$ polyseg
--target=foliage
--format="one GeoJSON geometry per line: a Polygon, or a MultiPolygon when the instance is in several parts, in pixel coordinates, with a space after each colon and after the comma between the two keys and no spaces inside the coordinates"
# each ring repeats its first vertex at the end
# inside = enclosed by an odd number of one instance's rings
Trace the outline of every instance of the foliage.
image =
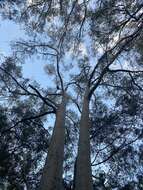
{"type": "Polygon", "coordinates": [[[0,68],[0,72],[2,96],[8,97],[1,109],[5,110],[1,116],[1,132],[6,131],[2,137],[1,146],[1,177],[9,181],[11,185],[17,186],[12,188],[20,189],[20,186],[26,184],[29,189],[35,189],[40,177],[40,169],[38,169],[45,151],[48,147],[50,134],[46,131],[50,131],[50,127],[45,130],[43,127],[46,119],[46,115],[54,113],[60,101],[64,89],[68,95],[68,106],[66,116],[66,130],[65,151],[64,174],[63,183],[66,189],[72,189],[74,185],[73,174],[79,130],[79,113],[81,109],[83,96],[87,83],[90,87],[90,115],[92,128],[90,129],[92,168],[95,189],[142,189],[142,178],[143,174],[142,161],[142,145],[143,131],[142,112],[143,96],[142,65],[143,49],[142,44],[143,12],[143,6],[142,1],[127,0],[127,1],[108,0],[104,1],[100,0],[79,1],[75,0],[44,1],[21,1],[17,0],[13,1],[1,1],[1,14],[4,19],[7,18],[21,24],[26,31],[28,35],[27,39],[21,39],[12,45],[13,57],[5,59],[0,68]],[[53,88],[46,88],[42,89],[35,81],[31,81],[23,77],[21,71],[21,64],[33,56],[38,56],[46,62],[45,70],[49,80],[52,78],[53,84],[53,88]],[[11,129],[12,121],[14,121],[15,127],[11,129]]]}

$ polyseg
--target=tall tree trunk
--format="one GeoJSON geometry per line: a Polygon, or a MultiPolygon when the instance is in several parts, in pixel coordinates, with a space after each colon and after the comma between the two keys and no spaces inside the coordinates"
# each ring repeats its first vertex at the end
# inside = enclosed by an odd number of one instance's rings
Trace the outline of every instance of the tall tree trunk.
{"type": "Polygon", "coordinates": [[[75,186],[75,190],[93,190],[92,175],[91,169],[90,150],[90,134],[89,132],[90,128],[89,109],[89,100],[88,96],[89,92],[89,90],[87,87],[85,94],[83,102],[83,106],[82,111],[80,125],[80,131],[78,149],[78,153],[77,157],[76,166],[75,186]]]}
{"type": "Polygon", "coordinates": [[[40,190],[62,190],[62,180],[63,168],[64,150],[65,132],[65,117],[66,103],[66,99],[64,96],[62,102],[59,106],[56,113],[56,119],[54,129],[49,148],[48,154],[45,165],[43,171],[43,173],[40,184],[40,190]]]}

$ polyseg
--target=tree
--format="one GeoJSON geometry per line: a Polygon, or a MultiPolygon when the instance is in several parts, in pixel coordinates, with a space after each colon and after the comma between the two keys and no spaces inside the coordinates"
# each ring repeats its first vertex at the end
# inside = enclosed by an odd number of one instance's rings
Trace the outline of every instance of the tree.
{"type": "MultiPolygon", "coordinates": [[[[30,40],[17,42],[14,47],[16,56],[21,59],[26,55],[39,54],[45,55],[49,58],[49,62],[56,61],[56,68],[58,80],[63,94],[66,88],[70,83],[65,85],[67,81],[66,77],[64,78],[59,71],[66,67],[70,68],[70,64],[66,63],[66,55],[72,54],[75,68],[78,67],[78,75],[69,75],[73,73],[68,69],[63,70],[67,72],[70,79],[72,81],[70,87],[74,85],[76,87],[71,89],[72,95],[71,99],[75,100],[74,93],[78,93],[76,104],[79,108],[81,104],[82,106],[78,151],[75,176],[75,189],[92,189],[93,187],[90,158],[90,132],[91,128],[90,113],[90,104],[96,96],[96,94],[105,94],[108,89],[111,94],[113,92],[112,87],[121,91],[129,91],[128,82],[130,77],[132,84],[131,88],[135,86],[138,90],[142,91],[141,82],[141,77],[142,71],[139,66],[139,62],[134,59],[136,66],[131,66],[132,60],[129,60],[130,53],[133,51],[137,53],[135,46],[139,47],[137,42],[141,39],[142,33],[142,10],[143,6],[140,1],[122,1],[111,0],[107,1],[86,1],[81,2],[75,1],[60,1],[56,4],[52,1],[49,2],[45,1],[40,2],[34,1],[30,4],[15,2],[12,7],[3,12],[6,17],[8,12],[12,19],[19,21],[19,14],[23,23],[26,23],[26,29],[31,35],[30,40]],[[124,61],[128,59],[127,68],[124,61]],[[126,83],[122,83],[124,79],[127,79],[126,83]],[[92,55],[96,60],[91,59],[92,55]],[[19,49],[23,53],[19,54],[19,49]],[[119,61],[123,62],[120,66],[119,61]],[[99,51],[99,46],[101,50],[101,54],[99,51]],[[54,22],[58,18],[58,22],[54,22]],[[64,85],[62,81],[66,81],[64,85]],[[78,99],[81,98],[83,102],[78,99]],[[43,42],[43,36],[45,37],[43,42]],[[95,8],[93,5],[95,3],[95,8]]],[[[124,103],[128,106],[124,111],[130,113],[130,115],[134,114],[136,106],[134,99],[125,95],[120,94],[120,98],[122,97],[128,100],[124,103]],[[132,105],[129,110],[129,101],[132,105]]],[[[113,147],[110,158],[121,149],[123,145],[117,147],[113,147]]],[[[37,93],[36,89],[32,87],[33,90],[40,96],[41,93],[37,93]]],[[[49,164],[52,169],[54,168],[54,164],[49,164]]],[[[109,118],[106,116],[104,121],[108,121],[109,118]]],[[[52,141],[56,143],[57,137],[52,141]]],[[[63,139],[61,134],[59,138],[63,139]]],[[[53,181],[51,179],[48,184],[53,181]]],[[[65,117],[65,113],[64,115],[60,118],[65,117]]],[[[104,162],[108,160],[108,156],[107,158],[104,162]]],[[[59,188],[61,185],[57,184],[59,188]]],[[[5,6],[4,2],[2,6],[5,6]]],[[[60,148],[64,146],[59,146],[60,148]]]]}
{"type": "Polygon", "coordinates": [[[0,160],[0,177],[3,184],[8,183],[8,189],[24,189],[25,187],[28,189],[35,189],[38,184],[38,182],[40,175],[40,170],[35,171],[42,159],[44,153],[49,145],[49,136],[48,132],[44,129],[43,124],[44,120],[39,118],[41,117],[37,113],[38,111],[34,108],[39,107],[40,109],[39,101],[30,97],[21,99],[21,89],[19,89],[20,82],[22,82],[20,77],[22,73],[20,72],[20,68],[15,66],[13,61],[10,64],[10,58],[8,63],[8,60],[0,66],[3,70],[0,71],[1,84],[0,82],[1,90],[1,115],[0,120],[1,124],[0,131],[0,149],[1,153],[0,160]],[[7,73],[13,73],[13,77],[7,73]]]}
{"type": "MultiPolygon", "coordinates": [[[[45,170],[43,173],[43,175],[41,183],[42,184],[40,188],[42,189],[47,187],[47,184],[43,185],[44,178],[46,177],[46,181],[50,182],[47,179],[51,180],[51,178],[56,182],[48,183],[50,189],[51,188],[57,188],[62,185],[62,173],[64,149],[65,129],[64,125],[65,121],[65,112],[66,100],[67,98],[65,93],[62,89],[63,94],[62,95],[62,101],[59,105],[55,105],[53,101],[48,98],[49,97],[44,98],[36,88],[31,85],[28,86],[37,94],[31,93],[33,92],[28,91],[26,86],[25,88],[9,73],[7,68],[4,69],[4,64],[2,68],[1,66],[0,68],[6,75],[6,77],[10,77],[20,88],[21,91],[21,89],[27,94],[23,94],[26,95],[35,96],[40,98],[44,103],[53,109],[47,112],[42,113],[37,116],[33,117],[30,117],[24,118],[15,124],[16,125],[24,121],[34,119],[38,117],[41,117],[48,114],[55,113],[56,113],[56,119],[55,126],[52,138],[50,144],[49,148],[48,161],[47,161],[45,166],[45,170]],[[52,171],[47,173],[47,167],[49,172],[50,169],[52,171]],[[60,159],[56,161],[55,157],[60,159]],[[52,167],[51,169],[51,164],[53,167],[53,164],[56,168],[52,167]],[[57,110],[55,106],[59,107],[57,108],[57,110]],[[53,186],[55,187],[50,187],[53,186]]],[[[13,92],[11,93],[18,94],[16,93],[23,95],[21,92],[13,92]]],[[[5,63],[9,64],[11,63],[9,59],[5,61],[7,62],[5,63]]],[[[54,96],[57,94],[55,93],[51,94],[50,95],[54,96]]],[[[62,83],[62,78],[61,80],[61,85],[62,83]]],[[[8,90],[11,92],[11,89],[8,90]]],[[[58,66],[57,64],[57,68],[58,70],[58,66]]],[[[5,83],[5,79],[3,79],[4,81],[5,83]]],[[[60,95],[62,94],[58,94],[58,96],[60,95]]],[[[58,72],[59,74],[59,69],[58,72]]],[[[62,88],[63,90],[63,85],[62,88]]]]}

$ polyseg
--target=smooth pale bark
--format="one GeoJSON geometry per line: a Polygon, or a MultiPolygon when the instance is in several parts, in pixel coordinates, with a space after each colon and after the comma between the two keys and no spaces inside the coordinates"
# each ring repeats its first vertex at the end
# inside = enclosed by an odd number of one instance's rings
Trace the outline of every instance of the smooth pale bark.
{"type": "Polygon", "coordinates": [[[84,97],[83,104],[82,112],[81,116],[80,127],[80,131],[78,149],[78,153],[77,157],[76,166],[75,186],[75,190],[93,190],[92,173],[91,169],[90,150],[90,136],[89,132],[90,128],[89,109],[89,102],[88,93],[88,89],[87,89],[84,97]]]}
{"type": "Polygon", "coordinates": [[[63,98],[62,102],[59,106],[56,113],[56,119],[53,133],[51,141],[48,152],[48,154],[45,165],[43,171],[43,173],[40,184],[40,190],[62,190],[62,178],[63,168],[64,150],[65,132],[65,116],[66,102],[66,98],[63,98]]]}

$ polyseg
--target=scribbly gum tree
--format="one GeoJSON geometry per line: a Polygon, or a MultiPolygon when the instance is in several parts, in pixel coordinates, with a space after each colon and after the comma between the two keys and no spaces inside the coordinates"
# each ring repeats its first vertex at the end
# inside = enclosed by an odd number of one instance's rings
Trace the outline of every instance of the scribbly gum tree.
{"type": "MultiPolygon", "coordinates": [[[[118,153],[142,137],[140,121],[141,117],[137,108],[141,109],[142,81],[141,79],[143,71],[141,62],[142,54],[140,41],[142,40],[143,32],[143,5],[141,1],[124,1],[110,0],[104,1],[100,0],[78,1],[67,1],[63,0],[55,1],[45,1],[30,1],[16,2],[9,1],[1,3],[2,10],[1,11],[2,15],[21,23],[24,28],[30,35],[27,40],[23,39],[14,43],[13,50],[16,59],[23,60],[34,55],[39,55],[46,60],[48,74],[52,74],[54,81],[55,81],[53,94],[44,90],[28,84],[28,88],[19,87],[29,95],[35,96],[47,105],[50,114],[55,112],[56,116],[55,124],[47,158],[40,184],[41,190],[62,189],[62,180],[64,153],[65,125],[65,117],[69,118],[76,127],[75,131],[70,128],[72,137],[79,126],[79,136],[78,149],[75,170],[74,183],[71,187],[75,186],[75,190],[90,190],[98,188],[98,184],[95,183],[97,167],[101,164],[107,162],[109,168],[115,167],[113,163],[108,162],[118,153]],[[80,113],[76,111],[79,122],[75,123],[69,110],[70,106],[75,110],[75,106],[70,102],[74,102],[80,113]],[[132,127],[131,116],[137,117],[138,129],[136,126],[132,127]],[[57,84],[60,94],[55,90],[57,84]],[[69,107],[66,105],[68,95],[69,107]],[[138,102],[136,101],[135,96],[138,96],[138,102]],[[130,130],[131,135],[127,135],[130,130]],[[91,164],[91,158],[93,159],[91,164]]],[[[105,189],[105,180],[101,179],[103,188],[105,189]]],[[[115,157],[116,163],[118,163],[118,157],[115,157]]],[[[121,170],[121,174],[126,171],[121,170]]],[[[72,140],[77,141],[74,137],[72,140]]],[[[110,174],[108,178],[110,181],[110,174]]]]}

